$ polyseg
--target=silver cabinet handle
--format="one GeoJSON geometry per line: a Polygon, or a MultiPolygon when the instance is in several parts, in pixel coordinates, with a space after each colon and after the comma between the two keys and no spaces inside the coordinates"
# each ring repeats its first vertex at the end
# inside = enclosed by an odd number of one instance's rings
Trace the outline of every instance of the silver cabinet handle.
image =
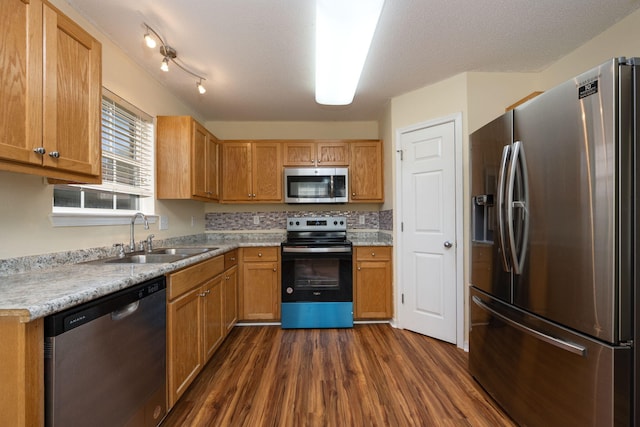
{"type": "Polygon", "coordinates": [[[445,241],[444,243],[444,247],[448,249],[452,247],[453,246],[452,242],[448,241],[445,241]]]}
{"type": "Polygon", "coordinates": [[[60,157],[60,153],[58,151],[54,151],[49,153],[49,156],[53,158],[57,158],[56,159],[60,157]]]}
{"type": "Polygon", "coordinates": [[[541,332],[519,323],[500,313],[490,307],[477,296],[472,296],[472,301],[481,308],[492,314],[511,326],[535,338],[564,350],[578,355],[583,357],[586,356],[587,349],[582,346],[564,341],[541,332]]]}
{"type": "Polygon", "coordinates": [[[43,155],[46,153],[46,149],[45,151],[44,147],[36,147],[38,148],[34,148],[33,151],[38,154],[43,155]]]}

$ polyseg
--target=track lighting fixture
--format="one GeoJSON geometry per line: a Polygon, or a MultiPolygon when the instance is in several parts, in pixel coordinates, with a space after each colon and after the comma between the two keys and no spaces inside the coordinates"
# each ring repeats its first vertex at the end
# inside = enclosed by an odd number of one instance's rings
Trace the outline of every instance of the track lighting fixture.
{"type": "Polygon", "coordinates": [[[204,94],[206,90],[202,83],[206,78],[201,76],[190,70],[177,61],[177,50],[166,44],[164,41],[155,30],[145,23],[146,32],[144,36],[144,40],[147,47],[151,48],[155,48],[158,42],[160,43],[159,52],[163,57],[160,69],[165,72],[169,72],[169,62],[174,64],[183,71],[197,79],[196,84],[197,89],[200,94],[204,94]]]}

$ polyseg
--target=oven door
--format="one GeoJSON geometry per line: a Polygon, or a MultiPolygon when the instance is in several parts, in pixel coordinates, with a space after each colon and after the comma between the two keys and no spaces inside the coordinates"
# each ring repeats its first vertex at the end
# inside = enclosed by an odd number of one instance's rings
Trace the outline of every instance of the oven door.
{"type": "Polygon", "coordinates": [[[282,264],[282,302],[349,302],[353,301],[352,278],[352,247],[343,245],[337,246],[310,245],[306,246],[284,245],[283,243],[281,256],[282,264]]]}

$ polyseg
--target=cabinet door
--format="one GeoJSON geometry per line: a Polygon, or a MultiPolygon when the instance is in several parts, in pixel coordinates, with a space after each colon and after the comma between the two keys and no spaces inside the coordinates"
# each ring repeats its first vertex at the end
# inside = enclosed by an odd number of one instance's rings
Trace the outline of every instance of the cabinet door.
{"type": "Polygon", "coordinates": [[[207,198],[214,200],[219,200],[220,195],[219,186],[219,179],[218,175],[219,171],[219,142],[213,135],[209,133],[208,136],[206,158],[207,158],[206,171],[206,180],[207,178],[206,188],[207,198]]]}
{"type": "Polygon", "coordinates": [[[208,132],[204,127],[194,120],[193,123],[193,131],[191,172],[192,194],[195,196],[204,197],[208,197],[207,190],[208,179],[207,178],[207,156],[209,140],[208,136],[208,132]]]}
{"type": "Polygon", "coordinates": [[[252,195],[254,201],[267,201],[282,202],[283,198],[282,194],[283,178],[281,150],[282,148],[281,144],[277,142],[259,142],[253,144],[252,179],[253,191],[252,195]]]}
{"type": "Polygon", "coordinates": [[[167,341],[167,354],[169,397],[169,407],[173,406],[178,399],[186,390],[202,368],[203,364],[201,345],[202,337],[201,314],[203,306],[200,301],[201,288],[196,288],[167,304],[167,324],[168,328],[167,341]]]}
{"type": "Polygon", "coordinates": [[[203,363],[207,362],[213,354],[221,342],[224,335],[223,314],[223,276],[220,275],[210,281],[201,288],[200,298],[203,306],[202,310],[203,332],[203,363]]]}
{"type": "Polygon", "coordinates": [[[295,141],[285,142],[283,146],[284,153],[283,162],[284,166],[315,166],[316,154],[315,152],[316,148],[315,142],[295,141]]]}
{"type": "Polygon", "coordinates": [[[316,144],[317,150],[316,158],[317,160],[317,166],[349,166],[349,145],[345,142],[319,142],[316,144]]]}
{"type": "Polygon", "coordinates": [[[224,297],[224,322],[226,330],[225,334],[229,332],[237,322],[238,318],[238,270],[236,265],[225,272],[224,291],[223,293],[224,297]]]}
{"type": "Polygon", "coordinates": [[[279,299],[280,301],[278,278],[278,263],[272,262],[246,262],[243,264],[242,287],[242,320],[277,320],[279,317],[279,299]]]}
{"type": "Polygon", "coordinates": [[[46,5],[43,10],[44,16],[44,69],[45,76],[44,91],[43,144],[47,152],[43,157],[43,166],[99,177],[101,172],[101,45],[83,29],[68,18],[46,5]]]}
{"type": "Polygon", "coordinates": [[[360,142],[352,142],[349,172],[349,182],[351,190],[351,202],[383,202],[383,180],[382,157],[382,149],[380,141],[364,141],[360,142]]]}
{"type": "Polygon", "coordinates": [[[42,156],[33,151],[42,145],[42,93],[43,75],[42,65],[43,55],[42,34],[42,3],[38,0],[27,2],[19,0],[3,0],[0,4],[0,47],[0,100],[0,158],[39,165],[42,163],[42,156]]]}
{"type": "Polygon", "coordinates": [[[387,246],[361,246],[354,249],[354,301],[355,319],[387,319],[392,317],[392,248],[387,246]]]}
{"type": "Polygon", "coordinates": [[[222,176],[221,180],[223,201],[247,201],[252,200],[251,175],[251,142],[224,142],[222,145],[222,176]]]}
{"type": "Polygon", "coordinates": [[[355,318],[377,319],[375,318],[385,319],[390,318],[392,314],[391,303],[391,270],[389,261],[362,261],[357,262],[356,275],[355,298],[355,318]]]}

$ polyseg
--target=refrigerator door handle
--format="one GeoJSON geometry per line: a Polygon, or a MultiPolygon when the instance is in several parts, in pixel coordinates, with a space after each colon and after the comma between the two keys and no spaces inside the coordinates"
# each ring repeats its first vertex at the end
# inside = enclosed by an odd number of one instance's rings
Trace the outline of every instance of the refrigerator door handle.
{"type": "Polygon", "coordinates": [[[505,204],[505,185],[507,169],[507,164],[509,160],[509,156],[511,149],[509,145],[505,145],[503,149],[500,165],[498,181],[497,204],[498,234],[499,242],[499,246],[503,268],[504,271],[509,272],[512,271],[507,258],[507,251],[505,233],[504,202],[505,204]]]}
{"type": "Polygon", "coordinates": [[[492,314],[511,326],[535,338],[552,345],[561,349],[583,357],[586,357],[587,350],[585,347],[556,338],[522,324],[500,313],[489,306],[478,297],[476,296],[472,296],[472,301],[482,309],[492,314]]]}
{"type": "Polygon", "coordinates": [[[513,272],[517,275],[522,273],[528,245],[529,223],[529,199],[528,178],[526,160],[524,149],[521,141],[516,141],[513,145],[513,153],[509,170],[509,176],[507,186],[506,219],[509,242],[509,246],[513,267],[513,272]],[[516,245],[514,225],[514,209],[521,209],[521,221],[523,225],[522,231],[523,235],[520,244],[520,254],[516,245]],[[522,181],[522,200],[514,200],[515,184],[518,166],[520,166],[522,181]]]}

